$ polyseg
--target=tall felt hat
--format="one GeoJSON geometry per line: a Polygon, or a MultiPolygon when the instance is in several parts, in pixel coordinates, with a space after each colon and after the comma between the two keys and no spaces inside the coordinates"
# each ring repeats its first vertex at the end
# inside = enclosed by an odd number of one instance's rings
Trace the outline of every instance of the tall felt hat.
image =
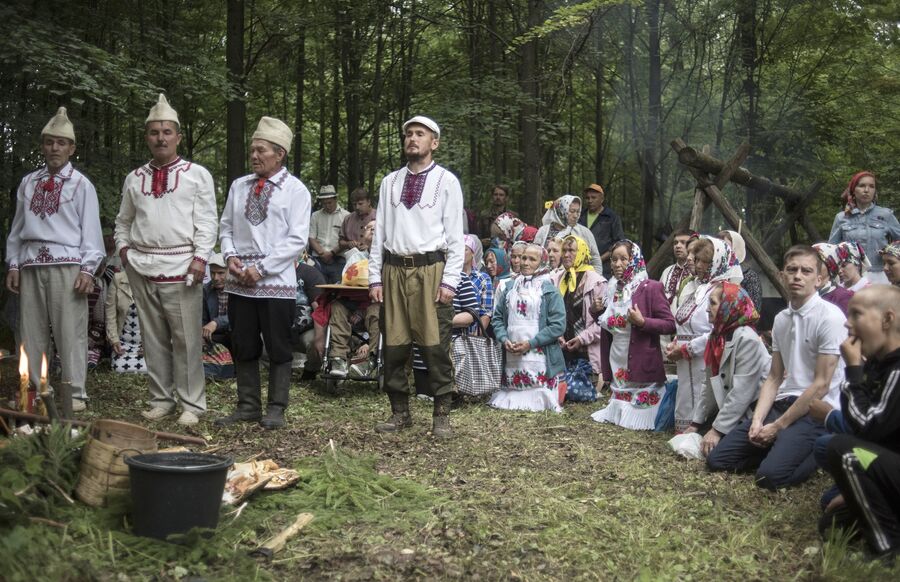
{"type": "Polygon", "coordinates": [[[151,108],[148,116],[145,122],[145,125],[152,122],[159,122],[168,121],[173,122],[180,126],[180,123],[177,112],[171,107],[164,94],[160,93],[156,104],[151,108]]]}
{"type": "Polygon", "coordinates": [[[67,111],[65,107],[59,107],[57,113],[52,117],[41,131],[41,135],[47,135],[57,137],[67,138],[75,142],[75,136],[74,127],[67,115],[67,111]]]}
{"type": "Polygon", "coordinates": [[[293,134],[289,127],[283,121],[271,117],[263,116],[260,120],[256,130],[252,136],[252,139],[263,139],[271,142],[281,147],[288,153],[290,152],[293,134]]]}
{"type": "Polygon", "coordinates": [[[440,129],[437,123],[433,120],[424,116],[416,116],[403,123],[403,131],[405,132],[410,125],[417,124],[424,126],[433,132],[437,138],[440,138],[440,129]]]}

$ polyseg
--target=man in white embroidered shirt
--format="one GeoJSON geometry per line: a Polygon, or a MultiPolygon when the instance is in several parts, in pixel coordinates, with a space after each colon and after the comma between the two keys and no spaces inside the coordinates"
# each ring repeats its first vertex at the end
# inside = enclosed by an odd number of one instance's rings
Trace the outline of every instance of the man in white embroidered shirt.
{"type": "Polygon", "coordinates": [[[202,362],[202,285],[206,264],[215,243],[217,228],[217,208],[212,176],[204,167],[181,158],[176,151],[182,137],[177,113],[161,93],[145,122],[145,139],[154,159],[129,174],[125,179],[115,232],[116,247],[129,278],[140,320],[145,357],[149,375],[150,409],[141,413],[147,420],[157,420],[174,413],[179,399],[184,410],[177,422],[183,425],[197,424],[199,415],[206,411],[205,383],[202,362]]]}
{"type": "Polygon", "coordinates": [[[370,254],[370,299],[383,305],[382,332],[384,337],[383,358],[384,388],[390,399],[392,414],[388,420],[375,426],[378,432],[395,432],[411,426],[407,365],[413,341],[417,344],[428,371],[429,389],[434,396],[433,435],[439,438],[451,437],[448,413],[455,388],[449,352],[453,313],[452,302],[462,269],[464,253],[463,232],[463,199],[459,181],[453,174],[433,161],[432,157],[439,144],[440,128],[434,121],[424,116],[415,116],[404,124],[404,149],[408,165],[386,176],[381,183],[374,241],[370,254]]]}
{"type": "Polygon", "coordinates": [[[846,319],[840,309],[820,297],[817,290],[823,279],[820,275],[821,259],[816,250],[808,246],[799,245],[789,248],[785,255],[783,274],[790,296],[789,306],[776,316],[773,327],[773,355],[770,371],[761,388],[752,419],[746,419],[723,438],[707,459],[709,469],[740,472],[756,470],[757,486],[772,490],[801,483],[811,476],[817,466],[812,452],[815,440],[826,432],[824,427],[809,414],[810,404],[819,398],[835,408],[840,408],[840,385],[844,378],[844,364],[840,357],[840,345],[847,338],[846,319]]]}
{"type": "MultiPolygon", "coordinates": [[[[39,380],[42,355],[50,357],[51,332],[61,360],[63,382],[71,388],[71,406],[74,411],[85,410],[88,337],[88,295],[94,288],[93,276],[105,256],[96,190],[90,181],[68,161],[76,149],[74,128],[63,106],[41,132],[41,147],[46,166],[24,177],[17,191],[15,214],[7,241],[7,289],[20,295],[19,330],[29,362],[29,376],[36,387],[39,380]]],[[[69,407],[69,402],[63,402],[64,411],[69,407]]]]}
{"type": "Polygon", "coordinates": [[[293,358],[291,330],[296,308],[297,277],[294,262],[304,251],[309,236],[310,194],[305,185],[284,167],[294,137],[287,125],[278,119],[262,117],[252,137],[250,155],[253,174],[237,179],[232,183],[221,221],[221,248],[228,265],[226,290],[229,294],[228,310],[232,333],[232,351],[237,379],[238,402],[233,414],[215,421],[219,425],[258,421],[264,429],[276,429],[284,426],[284,412],[288,403],[293,358]],[[266,416],[261,415],[261,385],[259,363],[264,342],[269,361],[268,394],[266,416]]]}

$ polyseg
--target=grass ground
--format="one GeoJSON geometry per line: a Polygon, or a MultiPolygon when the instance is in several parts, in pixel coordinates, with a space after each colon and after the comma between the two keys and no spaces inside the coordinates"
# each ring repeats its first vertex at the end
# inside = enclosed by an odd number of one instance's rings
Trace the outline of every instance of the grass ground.
{"type": "MultiPolygon", "coordinates": [[[[43,580],[290,580],[313,579],[358,580],[437,579],[496,580],[898,580],[900,572],[865,560],[859,548],[845,541],[822,544],[815,531],[819,495],[830,483],[821,473],[804,486],[776,493],[760,491],[747,476],[709,474],[699,462],[676,458],[665,446],[667,435],[633,432],[592,422],[588,416],[600,405],[569,405],[561,415],[502,412],[474,404],[452,412],[455,439],[436,442],[430,435],[430,404],[414,402],[415,427],[398,435],[378,435],[371,427],[386,415],[387,401],[371,385],[351,384],[338,397],[321,394],[319,384],[294,383],[288,429],[267,433],[254,424],[218,430],[205,418],[194,432],[239,461],[260,453],[281,463],[304,468],[304,481],[295,489],[255,496],[240,516],[223,515],[214,538],[175,545],[130,536],[127,518],[114,510],[98,511],[79,505],[61,508],[53,517],[65,528],[35,523],[0,533],[0,579],[43,580]],[[301,511],[313,512],[317,519],[269,563],[249,557],[248,551],[290,522],[301,511]],[[331,442],[348,455],[336,469],[322,464],[331,442]],[[352,503],[339,503],[327,490],[361,495],[352,503]]],[[[146,380],[93,372],[89,386],[93,399],[86,418],[115,418],[143,424],[138,413],[146,404],[146,380]]],[[[210,383],[209,391],[210,420],[230,409],[234,398],[232,386],[210,383]]],[[[171,418],[157,423],[157,430],[184,432],[171,418]]]]}

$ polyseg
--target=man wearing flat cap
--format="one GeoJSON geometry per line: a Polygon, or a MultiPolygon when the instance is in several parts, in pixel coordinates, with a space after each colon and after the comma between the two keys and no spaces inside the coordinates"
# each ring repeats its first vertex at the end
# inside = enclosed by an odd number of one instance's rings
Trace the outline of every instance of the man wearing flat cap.
{"type": "Polygon", "coordinates": [[[375,427],[378,432],[395,432],[411,426],[408,377],[406,368],[413,342],[417,345],[428,372],[428,390],[434,397],[432,434],[442,439],[450,436],[449,411],[455,387],[449,352],[453,310],[452,303],[463,267],[463,198],[459,181],[452,173],[434,162],[432,157],[439,144],[440,128],[433,120],[423,116],[416,116],[404,123],[404,151],[408,162],[406,166],[386,176],[381,183],[374,241],[369,255],[370,296],[373,302],[384,303],[382,327],[384,337],[383,360],[384,388],[390,400],[392,416],[375,427]]]}
{"type": "Polygon", "coordinates": [[[605,192],[599,184],[591,184],[583,190],[585,205],[579,218],[578,223],[588,228],[594,236],[600,259],[603,265],[603,274],[608,280],[611,276],[610,251],[612,244],[625,238],[620,217],[611,209],[604,205],[605,199],[605,192]]]}
{"type": "Polygon", "coordinates": [[[297,283],[295,263],[307,246],[311,200],[310,192],[299,179],[289,173],[284,164],[294,136],[287,125],[278,119],[262,117],[251,140],[250,157],[253,174],[235,180],[231,185],[221,220],[220,246],[228,266],[225,290],[229,293],[228,315],[232,331],[232,352],[237,380],[238,403],[232,414],[216,421],[220,426],[240,422],[259,422],[264,429],[276,429],[284,426],[284,411],[288,405],[293,355],[291,329],[294,318],[297,283]],[[269,359],[268,395],[266,413],[262,415],[259,359],[264,345],[269,359]]]}
{"type": "Polygon", "coordinates": [[[183,412],[177,421],[183,425],[194,425],[206,410],[205,384],[202,363],[202,285],[206,264],[215,244],[217,229],[217,208],[212,176],[204,167],[180,157],[176,151],[182,137],[177,113],[161,93],[145,122],[145,138],[153,159],[126,176],[115,230],[116,248],[128,275],[139,317],[149,378],[150,408],[141,414],[148,420],[157,420],[174,413],[180,400],[183,412]]]}
{"type": "Polygon", "coordinates": [[[29,376],[36,387],[39,381],[42,355],[51,356],[51,328],[62,366],[62,381],[71,385],[72,409],[77,412],[85,409],[88,336],[88,294],[94,289],[94,275],[105,256],[96,191],[91,182],[68,161],[75,151],[75,131],[63,106],[41,131],[41,149],[46,165],[24,177],[17,191],[15,214],[7,241],[7,289],[20,295],[18,320],[22,342],[29,361],[29,376]]]}
{"type": "Polygon", "coordinates": [[[310,220],[309,241],[309,247],[317,268],[322,272],[326,279],[327,283],[339,283],[345,261],[339,240],[342,225],[349,212],[339,206],[335,187],[331,185],[322,185],[317,198],[322,208],[313,212],[310,220]]]}

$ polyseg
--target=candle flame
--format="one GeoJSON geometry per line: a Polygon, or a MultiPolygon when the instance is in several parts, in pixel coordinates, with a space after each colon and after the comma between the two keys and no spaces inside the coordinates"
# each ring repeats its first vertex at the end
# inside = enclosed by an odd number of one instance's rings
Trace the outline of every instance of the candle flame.
{"type": "Polygon", "coordinates": [[[43,388],[47,385],[48,375],[48,364],[46,354],[42,354],[42,358],[40,376],[41,387],[43,388]]]}
{"type": "Polygon", "coordinates": [[[23,346],[20,346],[20,350],[19,365],[18,369],[20,376],[28,377],[28,359],[23,346]]]}

